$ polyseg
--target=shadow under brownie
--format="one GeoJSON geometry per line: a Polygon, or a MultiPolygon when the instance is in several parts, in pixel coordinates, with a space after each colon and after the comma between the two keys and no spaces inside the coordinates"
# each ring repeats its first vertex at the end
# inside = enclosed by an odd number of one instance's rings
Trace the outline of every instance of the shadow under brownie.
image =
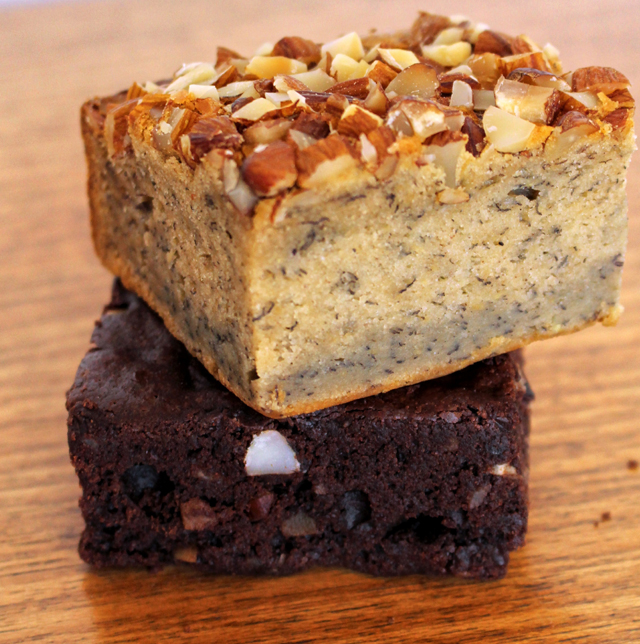
{"type": "Polygon", "coordinates": [[[142,301],[115,282],[112,298],[93,334],[93,346],[83,360],[68,396],[70,453],[83,490],[80,503],[86,526],[79,545],[82,558],[93,566],[156,566],[182,561],[223,574],[287,574],[317,566],[339,566],[376,575],[445,574],[482,578],[496,578],[505,574],[509,552],[523,544],[527,524],[528,404],[533,397],[522,372],[522,360],[518,352],[491,358],[446,377],[304,415],[278,420],[266,418],[248,407],[215,380],[164,327],[161,321],[142,301]]]}

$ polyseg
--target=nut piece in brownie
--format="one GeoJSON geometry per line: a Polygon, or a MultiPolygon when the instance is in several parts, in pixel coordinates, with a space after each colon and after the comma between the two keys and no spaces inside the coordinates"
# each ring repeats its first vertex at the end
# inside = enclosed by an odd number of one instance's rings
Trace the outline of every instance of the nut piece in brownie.
{"type": "Polygon", "coordinates": [[[339,566],[375,575],[446,574],[491,579],[505,574],[509,552],[523,544],[527,522],[528,404],[532,396],[522,372],[521,357],[516,353],[491,358],[445,377],[305,415],[279,420],[269,419],[252,410],[219,384],[167,331],[161,321],[142,301],[116,283],[112,299],[93,333],[93,347],[83,359],[68,397],[70,454],[83,490],[80,503],[86,526],[79,548],[83,560],[96,566],[157,566],[183,560],[213,572],[229,574],[287,574],[317,566],[339,566]]]}
{"type": "Polygon", "coordinates": [[[95,246],[103,263],[160,314],[169,329],[208,370],[250,406],[272,418],[300,414],[443,375],[497,353],[510,351],[539,339],[576,331],[597,321],[612,325],[620,314],[619,295],[626,240],[625,173],[634,144],[634,104],[625,75],[605,67],[585,67],[565,74],[554,46],[541,47],[525,36],[511,37],[463,20],[421,14],[411,29],[399,34],[361,39],[352,33],[321,46],[299,37],[287,37],[249,57],[221,48],[215,62],[184,65],[168,82],[133,84],[127,93],[86,102],[81,116],[89,166],[89,190],[95,246]]]}

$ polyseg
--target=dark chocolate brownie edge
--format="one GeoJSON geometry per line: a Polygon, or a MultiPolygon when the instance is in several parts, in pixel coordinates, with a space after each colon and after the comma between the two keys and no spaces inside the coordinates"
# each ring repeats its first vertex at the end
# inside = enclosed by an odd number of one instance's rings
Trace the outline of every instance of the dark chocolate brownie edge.
{"type": "Polygon", "coordinates": [[[213,572],[231,574],[287,574],[315,566],[340,566],[376,575],[447,574],[492,579],[505,574],[509,551],[521,546],[526,532],[529,411],[530,391],[523,374],[520,354],[495,357],[448,377],[314,413],[278,421],[257,415],[213,380],[140,300],[115,283],[113,297],[93,335],[94,347],[83,360],[68,396],[70,453],[83,489],[81,508],[87,525],[80,544],[81,558],[95,566],[161,565],[185,560],[213,572]],[[288,442],[300,464],[300,471],[285,475],[246,476],[244,458],[254,435],[275,430],[288,442]]]}

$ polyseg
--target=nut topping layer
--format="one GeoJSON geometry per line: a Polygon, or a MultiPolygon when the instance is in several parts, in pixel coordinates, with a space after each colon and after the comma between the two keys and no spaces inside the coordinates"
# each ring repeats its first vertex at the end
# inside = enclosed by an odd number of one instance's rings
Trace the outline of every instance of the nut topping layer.
{"type": "Polygon", "coordinates": [[[259,198],[275,197],[286,190],[315,188],[358,166],[383,181],[391,176],[399,163],[397,140],[411,137],[423,151],[414,158],[418,166],[433,162],[445,170],[447,191],[438,202],[457,203],[464,195],[456,192],[455,167],[460,154],[479,156],[489,149],[511,154],[526,153],[544,145],[550,135],[561,148],[596,133],[610,133],[627,125],[635,108],[626,76],[608,67],[588,67],[564,74],[556,48],[547,44],[543,49],[526,36],[512,37],[459,17],[451,18],[421,13],[410,30],[390,35],[371,35],[363,40],[354,32],[322,45],[293,35],[263,46],[249,59],[227,48],[219,47],[215,64],[200,62],[183,65],[168,82],[133,84],[127,91],[100,103],[109,156],[131,153],[134,131],[166,155],[175,156],[193,169],[209,154],[221,151],[225,156],[228,196],[241,212],[250,213],[259,198]],[[443,133],[455,134],[455,158],[440,152],[443,133]]]}

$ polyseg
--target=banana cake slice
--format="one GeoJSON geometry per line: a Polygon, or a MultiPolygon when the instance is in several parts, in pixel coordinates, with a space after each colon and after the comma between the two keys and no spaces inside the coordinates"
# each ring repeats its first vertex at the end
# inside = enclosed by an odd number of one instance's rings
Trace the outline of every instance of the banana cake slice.
{"type": "Polygon", "coordinates": [[[634,145],[634,103],[626,77],[609,67],[586,67],[565,73],[554,46],[541,47],[525,36],[511,37],[465,19],[421,14],[409,30],[391,35],[360,37],[354,32],[322,45],[297,37],[286,37],[248,57],[219,47],[215,63],[184,64],[170,80],[133,85],[119,94],[86,102],[81,113],[87,155],[93,240],[101,262],[160,314],[168,328],[209,371],[251,407],[272,418],[305,413],[450,373],[476,361],[599,322],[614,325],[620,313],[619,294],[626,242],[625,174],[634,145]]]}

